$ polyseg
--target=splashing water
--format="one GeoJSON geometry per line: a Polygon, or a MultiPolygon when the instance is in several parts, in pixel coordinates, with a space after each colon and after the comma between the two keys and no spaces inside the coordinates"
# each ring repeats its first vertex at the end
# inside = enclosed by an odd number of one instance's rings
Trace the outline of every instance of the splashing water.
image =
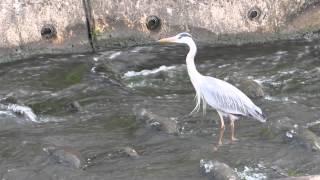
{"type": "Polygon", "coordinates": [[[205,172],[206,173],[210,173],[214,166],[213,167],[213,162],[210,160],[206,161],[208,160],[201,159],[200,162],[200,168],[204,168],[205,172]]]}
{"type": "Polygon", "coordinates": [[[13,112],[24,116],[29,120],[33,122],[39,122],[38,119],[38,118],[31,108],[30,107],[14,104],[10,104],[7,106],[7,110],[9,110],[13,112]]]}
{"type": "Polygon", "coordinates": [[[175,66],[163,66],[165,65],[161,66],[158,68],[151,70],[143,70],[139,72],[132,71],[128,71],[128,72],[124,74],[124,77],[128,77],[126,78],[130,77],[141,76],[146,76],[151,74],[155,74],[162,71],[167,71],[175,68],[175,66]]]}
{"type": "Polygon", "coordinates": [[[241,179],[250,180],[262,180],[267,179],[266,175],[262,173],[258,172],[261,170],[258,168],[263,166],[259,165],[259,167],[255,168],[245,166],[243,171],[238,171],[236,168],[235,170],[238,175],[241,179]]]}

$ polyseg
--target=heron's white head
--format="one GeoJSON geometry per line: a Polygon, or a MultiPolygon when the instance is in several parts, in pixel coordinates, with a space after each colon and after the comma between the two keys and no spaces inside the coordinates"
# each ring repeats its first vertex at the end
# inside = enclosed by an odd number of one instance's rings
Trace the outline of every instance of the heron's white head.
{"type": "Polygon", "coordinates": [[[181,33],[180,33],[175,36],[161,39],[157,42],[164,43],[180,43],[187,44],[191,41],[193,41],[192,38],[192,37],[189,33],[185,32],[181,33]]]}

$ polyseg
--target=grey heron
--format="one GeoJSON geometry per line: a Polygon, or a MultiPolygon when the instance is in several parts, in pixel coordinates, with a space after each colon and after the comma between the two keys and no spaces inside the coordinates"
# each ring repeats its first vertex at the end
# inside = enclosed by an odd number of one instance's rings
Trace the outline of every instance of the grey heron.
{"type": "Polygon", "coordinates": [[[231,141],[237,140],[234,135],[234,121],[238,119],[240,115],[241,116],[245,116],[253,118],[258,120],[261,122],[266,122],[266,117],[260,108],[253,103],[250,98],[245,95],[244,93],[234,86],[227,82],[213,77],[201,75],[197,70],[194,62],[194,58],[197,52],[197,47],[192,37],[189,33],[184,32],[172,37],[160,39],[158,42],[163,43],[167,42],[176,43],[180,43],[185,44],[189,47],[189,51],[186,57],[187,70],[192,84],[196,92],[196,105],[191,113],[199,110],[202,102],[203,109],[205,111],[207,103],[216,110],[220,118],[220,130],[218,142],[218,145],[221,145],[225,128],[224,118],[226,117],[230,119],[231,141]]]}

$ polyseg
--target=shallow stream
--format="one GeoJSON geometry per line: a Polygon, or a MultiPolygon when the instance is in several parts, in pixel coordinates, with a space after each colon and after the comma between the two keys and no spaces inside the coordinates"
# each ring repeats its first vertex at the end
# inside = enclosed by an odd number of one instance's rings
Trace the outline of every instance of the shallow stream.
{"type": "MultiPolygon", "coordinates": [[[[252,100],[263,109],[268,117],[268,123],[263,123],[247,118],[242,118],[236,122],[236,136],[241,140],[233,144],[229,140],[229,132],[225,132],[225,144],[216,151],[212,150],[219,131],[219,120],[215,111],[210,108],[204,116],[201,112],[188,116],[195,104],[194,91],[187,75],[185,63],[186,46],[162,46],[158,45],[140,46],[123,49],[114,49],[94,54],[85,54],[54,56],[41,56],[21,61],[0,65],[0,179],[169,179],[205,179],[209,178],[199,172],[200,161],[218,160],[227,164],[238,172],[243,179],[271,179],[289,176],[320,174],[320,152],[313,150],[290,136],[296,132],[282,129],[276,133],[272,130],[273,123],[282,120],[296,126],[304,127],[311,123],[317,124],[320,120],[320,41],[287,41],[261,45],[218,47],[207,45],[199,46],[196,62],[198,69],[201,73],[229,81],[240,87],[243,79],[257,82],[264,89],[264,97],[252,100]],[[150,127],[136,116],[137,107],[177,122],[177,133],[172,134],[150,127]],[[139,156],[128,156],[123,150],[126,146],[135,150],[139,156]],[[53,148],[61,153],[48,153],[48,149],[53,148]]],[[[316,135],[320,135],[319,125],[311,128],[316,135]]]]}

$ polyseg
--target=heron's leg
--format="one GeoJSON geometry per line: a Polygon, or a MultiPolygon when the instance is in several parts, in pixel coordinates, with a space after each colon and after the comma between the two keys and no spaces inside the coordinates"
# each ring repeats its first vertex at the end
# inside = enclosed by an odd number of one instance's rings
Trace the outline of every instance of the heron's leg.
{"type": "Polygon", "coordinates": [[[234,133],[235,135],[234,130],[234,121],[236,120],[235,117],[234,117],[231,115],[229,115],[230,121],[231,136],[231,141],[237,141],[238,139],[234,137],[234,133]]]}
{"type": "Polygon", "coordinates": [[[225,129],[225,126],[223,117],[222,112],[221,114],[218,110],[218,112],[220,119],[220,130],[218,142],[218,145],[222,145],[222,141],[225,129]]]}

